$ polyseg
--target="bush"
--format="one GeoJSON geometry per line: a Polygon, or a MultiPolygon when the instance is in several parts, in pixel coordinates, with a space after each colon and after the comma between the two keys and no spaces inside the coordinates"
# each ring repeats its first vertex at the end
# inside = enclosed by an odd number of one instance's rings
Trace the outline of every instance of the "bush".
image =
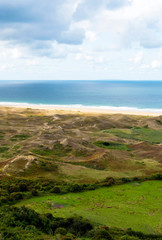
{"type": "Polygon", "coordinates": [[[23,199],[23,196],[21,192],[14,192],[10,194],[10,199],[11,201],[23,199]]]}
{"type": "Polygon", "coordinates": [[[9,202],[9,198],[7,197],[1,197],[0,200],[0,206],[4,204],[9,202]]]}
{"type": "Polygon", "coordinates": [[[95,233],[93,238],[91,239],[96,240],[102,240],[100,239],[107,240],[105,239],[109,240],[112,240],[113,239],[107,230],[103,229],[96,231],[96,233],[95,233]]]}
{"type": "Polygon", "coordinates": [[[28,188],[26,184],[24,183],[20,183],[19,186],[20,191],[23,192],[28,191],[28,188]]]}
{"type": "Polygon", "coordinates": [[[17,233],[12,232],[8,230],[4,230],[2,233],[2,235],[0,235],[2,238],[2,239],[15,240],[19,240],[20,238],[19,234],[17,233]]]}
{"type": "Polygon", "coordinates": [[[61,238],[61,240],[72,240],[76,239],[74,235],[72,233],[68,233],[67,235],[61,238]]]}
{"type": "Polygon", "coordinates": [[[7,220],[8,224],[14,225],[12,226],[22,226],[22,227],[26,226],[31,225],[35,227],[45,233],[51,233],[52,231],[49,219],[46,216],[42,215],[41,215],[33,210],[25,207],[24,206],[20,208],[13,207],[9,209],[9,214],[8,219],[10,218],[11,220],[7,220]]]}
{"type": "Polygon", "coordinates": [[[68,218],[66,221],[66,224],[68,228],[68,230],[72,233],[77,235],[81,235],[81,236],[83,235],[93,228],[91,224],[90,224],[88,220],[86,220],[81,217],[70,217],[72,218],[68,218]]]}
{"type": "Polygon", "coordinates": [[[12,185],[8,187],[8,192],[11,193],[16,192],[20,192],[19,186],[15,185],[12,185]]]}
{"type": "Polygon", "coordinates": [[[162,180],[162,174],[158,173],[160,174],[156,174],[152,175],[151,179],[156,180],[162,180]]]}
{"type": "Polygon", "coordinates": [[[94,190],[98,187],[97,186],[96,184],[90,184],[92,185],[88,185],[86,188],[86,190],[94,190]]]}
{"type": "Polygon", "coordinates": [[[33,189],[31,193],[33,197],[34,196],[38,196],[38,193],[36,189],[33,189]]]}
{"type": "Polygon", "coordinates": [[[60,193],[61,192],[59,187],[57,186],[56,186],[50,191],[53,193],[60,193]]]}
{"type": "Polygon", "coordinates": [[[139,181],[142,180],[138,177],[133,177],[133,181],[139,181]]]}
{"type": "Polygon", "coordinates": [[[131,182],[131,179],[129,178],[123,178],[121,179],[123,183],[127,183],[131,182]]]}
{"type": "Polygon", "coordinates": [[[45,214],[44,215],[44,216],[51,220],[53,219],[53,215],[51,213],[47,213],[45,214]]]}
{"type": "Polygon", "coordinates": [[[83,190],[83,187],[82,186],[78,184],[75,184],[71,186],[67,189],[71,192],[79,192],[83,190]]]}
{"type": "Polygon", "coordinates": [[[139,240],[139,238],[138,237],[134,237],[133,235],[133,237],[128,235],[125,235],[121,237],[121,240],[139,240]]]}
{"type": "Polygon", "coordinates": [[[63,235],[63,236],[67,234],[67,230],[65,229],[66,228],[60,227],[56,229],[54,233],[54,235],[58,234],[63,235]]]}
{"type": "Polygon", "coordinates": [[[111,177],[107,177],[105,180],[106,186],[111,186],[115,184],[115,179],[111,177]]]}

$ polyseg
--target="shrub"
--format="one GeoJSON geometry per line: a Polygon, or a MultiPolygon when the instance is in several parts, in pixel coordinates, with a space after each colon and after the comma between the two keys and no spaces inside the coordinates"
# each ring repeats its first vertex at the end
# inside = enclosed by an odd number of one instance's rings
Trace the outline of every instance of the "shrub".
{"type": "Polygon", "coordinates": [[[123,178],[121,179],[123,183],[127,183],[131,182],[131,179],[129,178],[123,178]]]}
{"type": "Polygon", "coordinates": [[[38,196],[38,193],[36,189],[33,189],[31,193],[33,197],[34,196],[38,196]]]}
{"type": "Polygon", "coordinates": [[[8,187],[8,191],[9,193],[18,192],[20,191],[19,186],[15,185],[12,185],[8,187]]]}
{"type": "Polygon", "coordinates": [[[94,190],[98,187],[97,186],[96,184],[90,184],[92,185],[88,185],[86,188],[86,190],[94,190]]]}
{"type": "Polygon", "coordinates": [[[93,228],[91,224],[90,224],[88,220],[83,219],[82,217],[79,217],[75,216],[77,217],[72,217],[67,219],[66,222],[66,223],[68,227],[69,225],[68,230],[74,234],[81,235],[83,235],[93,228]]]}
{"type": "Polygon", "coordinates": [[[76,239],[74,235],[72,233],[68,233],[67,235],[62,237],[61,240],[72,240],[76,239]]]}
{"type": "Polygon", "coordinates": [[[53,215],[51,213],[47,213],[43,215],[46,215],[44,216],[51,220],[53,219],[53,215]]]}
{"type": "Polygon", "coordinates": [[[158,173],[159,174],[153,174],[151,178],[151,179],[156,180],[162,180],[162,174],[158,173]]]}
{"type": "Polygon", "coordinates": [[[56,186],[50,191],[53,193],[60,193],[61,192],[59,187],[57,186],[56,186]]]}
{"type": "Polygon", "coordinates": [[[108,177],[105,179],[105,183],[109,186],[116,184],[115,183],[115,182],[114,178],[110,177],[108,177]]]}
{"type": "Polygon", "coordinates": [[[9,198],[7,197],[1,197],[0,200],[0,206],[4,204],[9,202],[9,198]]]}
{"type": "Polygon", "coordinates": [[[107,240],[105,239],[109,240],[112,240],[112,238],[108,231],[104,229],[99,230],[97,231],[92,239],[93,240],[102,240],[100,239],[107,240]]]}
{"type": "Polygon", "coordinates": [[[125,235],[121,237],[121,240],[139,240],[139,238],[138,237],[134,237],[133,235],[133,237],[128,235],[125,235]]]}
{"type": "Polygon", "coordinates": [[[18,200],[22,199],[23,197],[22,193],[20,192],[14,192],[10,194],[10,199],[11,201],[18,200]]]}
{"type": "Polygon", "coordinates": [[[71,192],[79,192],[83,190],[83,187],[82,186],[78,184],[73,184],[75,185],[70,186],[68,190],[71,192]]]}
{"type": "Polygon", "coordinates": [[[133,177],[133,181],[140,181],[140,178],[138,177],[133,177]]]}
{"type": "Polygon", "coordinates": [[[7,220],[8,224],[12,224],[13,222],[13,226],[26,226],[30,225],[34,226],[38,229],[47,234],[52,232],[51,229],[50,221],[49,220],[46,216],[42,215],[41,215],[33,210],[25,207],[24,206],[20,208],[13,207],[9,209],[9,218],[12,220],[8,221],[7,220]]]}
{"type": "Polygon", "coordinates": [[[61,227],[60,227],[56,229],[54,233],[54,235],[58,234],[65,235],[67,234],[67,230],[65,228],[61,227]]]}
{"type": "Polygon", "coordinates": [[[20,237],[18,233],[11,232],[10,230],[5,229],[2,233],[2,235],[0,235],[2,238],[2,239],[15,240],[19,240],[20,238],[18,237],[20,237]]]}
{"type": "Polygon", "coordinates": [[[20,191],[23,192],[28,191],[28,188],[26,184],[24,183],[20,183],[18,187],[19,187],[20,191]]]}

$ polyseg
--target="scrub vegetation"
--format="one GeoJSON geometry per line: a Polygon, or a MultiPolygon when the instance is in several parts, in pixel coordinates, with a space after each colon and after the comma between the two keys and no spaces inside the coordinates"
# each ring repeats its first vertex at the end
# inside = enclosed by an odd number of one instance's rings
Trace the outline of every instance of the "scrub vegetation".
{"type": "Polygon", "coordinates": [[[126,239],[130,240],[143,239],[161,239],[160,211],[161,207],[160,202],[162,171],[162,116],[156,117],[129,116],[117,114],[111,115],[84,114],[79,112],[72,112],[6,108],[1,107],[0,112],[0,239],[59,239],[63,240],[70,239],[126,239]]]}

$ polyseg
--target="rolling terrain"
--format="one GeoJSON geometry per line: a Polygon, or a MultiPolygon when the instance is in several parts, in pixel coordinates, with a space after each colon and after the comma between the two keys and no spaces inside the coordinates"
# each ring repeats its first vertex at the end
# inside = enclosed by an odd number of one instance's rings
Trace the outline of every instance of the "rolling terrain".
{"type": "Polygon", "coordinates": [[[161,239],[162,230],[161,226],[161,202],[162,154],[162,116],[157,117],[114,114],[106,114],[86,113],[56,110],[43,110],[1,107],[0,112],[0,236],[3,240],[36,239],[40,240],[49,239],[71,240],[76,239],[99,240],[103,239],[118,240],[161,239]]]}
{"type": "Polygon", "coordinates": [[[1,108],[0,113],[0,176],[19,176],[29,178],[37,178],[41,177],[53,179],[59,179],[65,176],[70,180],[85,182],[91,182],[102,179],[106,177],[126,177],[145,176],[162,171],[162,116],[156,117],[129,116],[116,114],[112,115],[107,115],[83,114],[78,112],[74,113],[57,112],[53,113],[49,111],[28,109],[19,109],[1,108]]]}

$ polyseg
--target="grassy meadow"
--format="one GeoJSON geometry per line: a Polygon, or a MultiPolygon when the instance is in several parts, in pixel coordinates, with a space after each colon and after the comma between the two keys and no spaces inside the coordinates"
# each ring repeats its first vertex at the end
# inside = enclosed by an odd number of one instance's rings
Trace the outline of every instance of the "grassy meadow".
{"type": "Polygon", "coordinates": [[[116,136],[127,139],[133,139],[139,141],[145,141],[153,144],[157,143],[161,143],[162,141],[162,130],[156,131],[158,130],[153,129],[149,129],[147,125],[145,128],[135,127],[134,127],[130,129],[115,129],[105,130],[102,132],[106,133],[110,133],[116,136]]]}
{"type": "Polygon", "coordinates": [[[162,206],[161,202],[162,196],[162,186],[160,181],[148,181],[141,183],[131,183],[123,185],[110,187],[111,188],[101,188],[91,191],[82,192],[78,193],[70,193],[62,195],[52,194],[45,196],[39,197],[35,197],[31,199],[19,202],[16,206],[20,206],[24,205],[37,211],[40,213],[52,213],[56,217],[69,217],[75,214],[91,220],[92,223],[106,225],[111,227],[115,226],[116,227],[125,229],[127,228],[131,228],[136,231],[140,231],[146,233],[162,233],[161,210],[162,206]]]}

